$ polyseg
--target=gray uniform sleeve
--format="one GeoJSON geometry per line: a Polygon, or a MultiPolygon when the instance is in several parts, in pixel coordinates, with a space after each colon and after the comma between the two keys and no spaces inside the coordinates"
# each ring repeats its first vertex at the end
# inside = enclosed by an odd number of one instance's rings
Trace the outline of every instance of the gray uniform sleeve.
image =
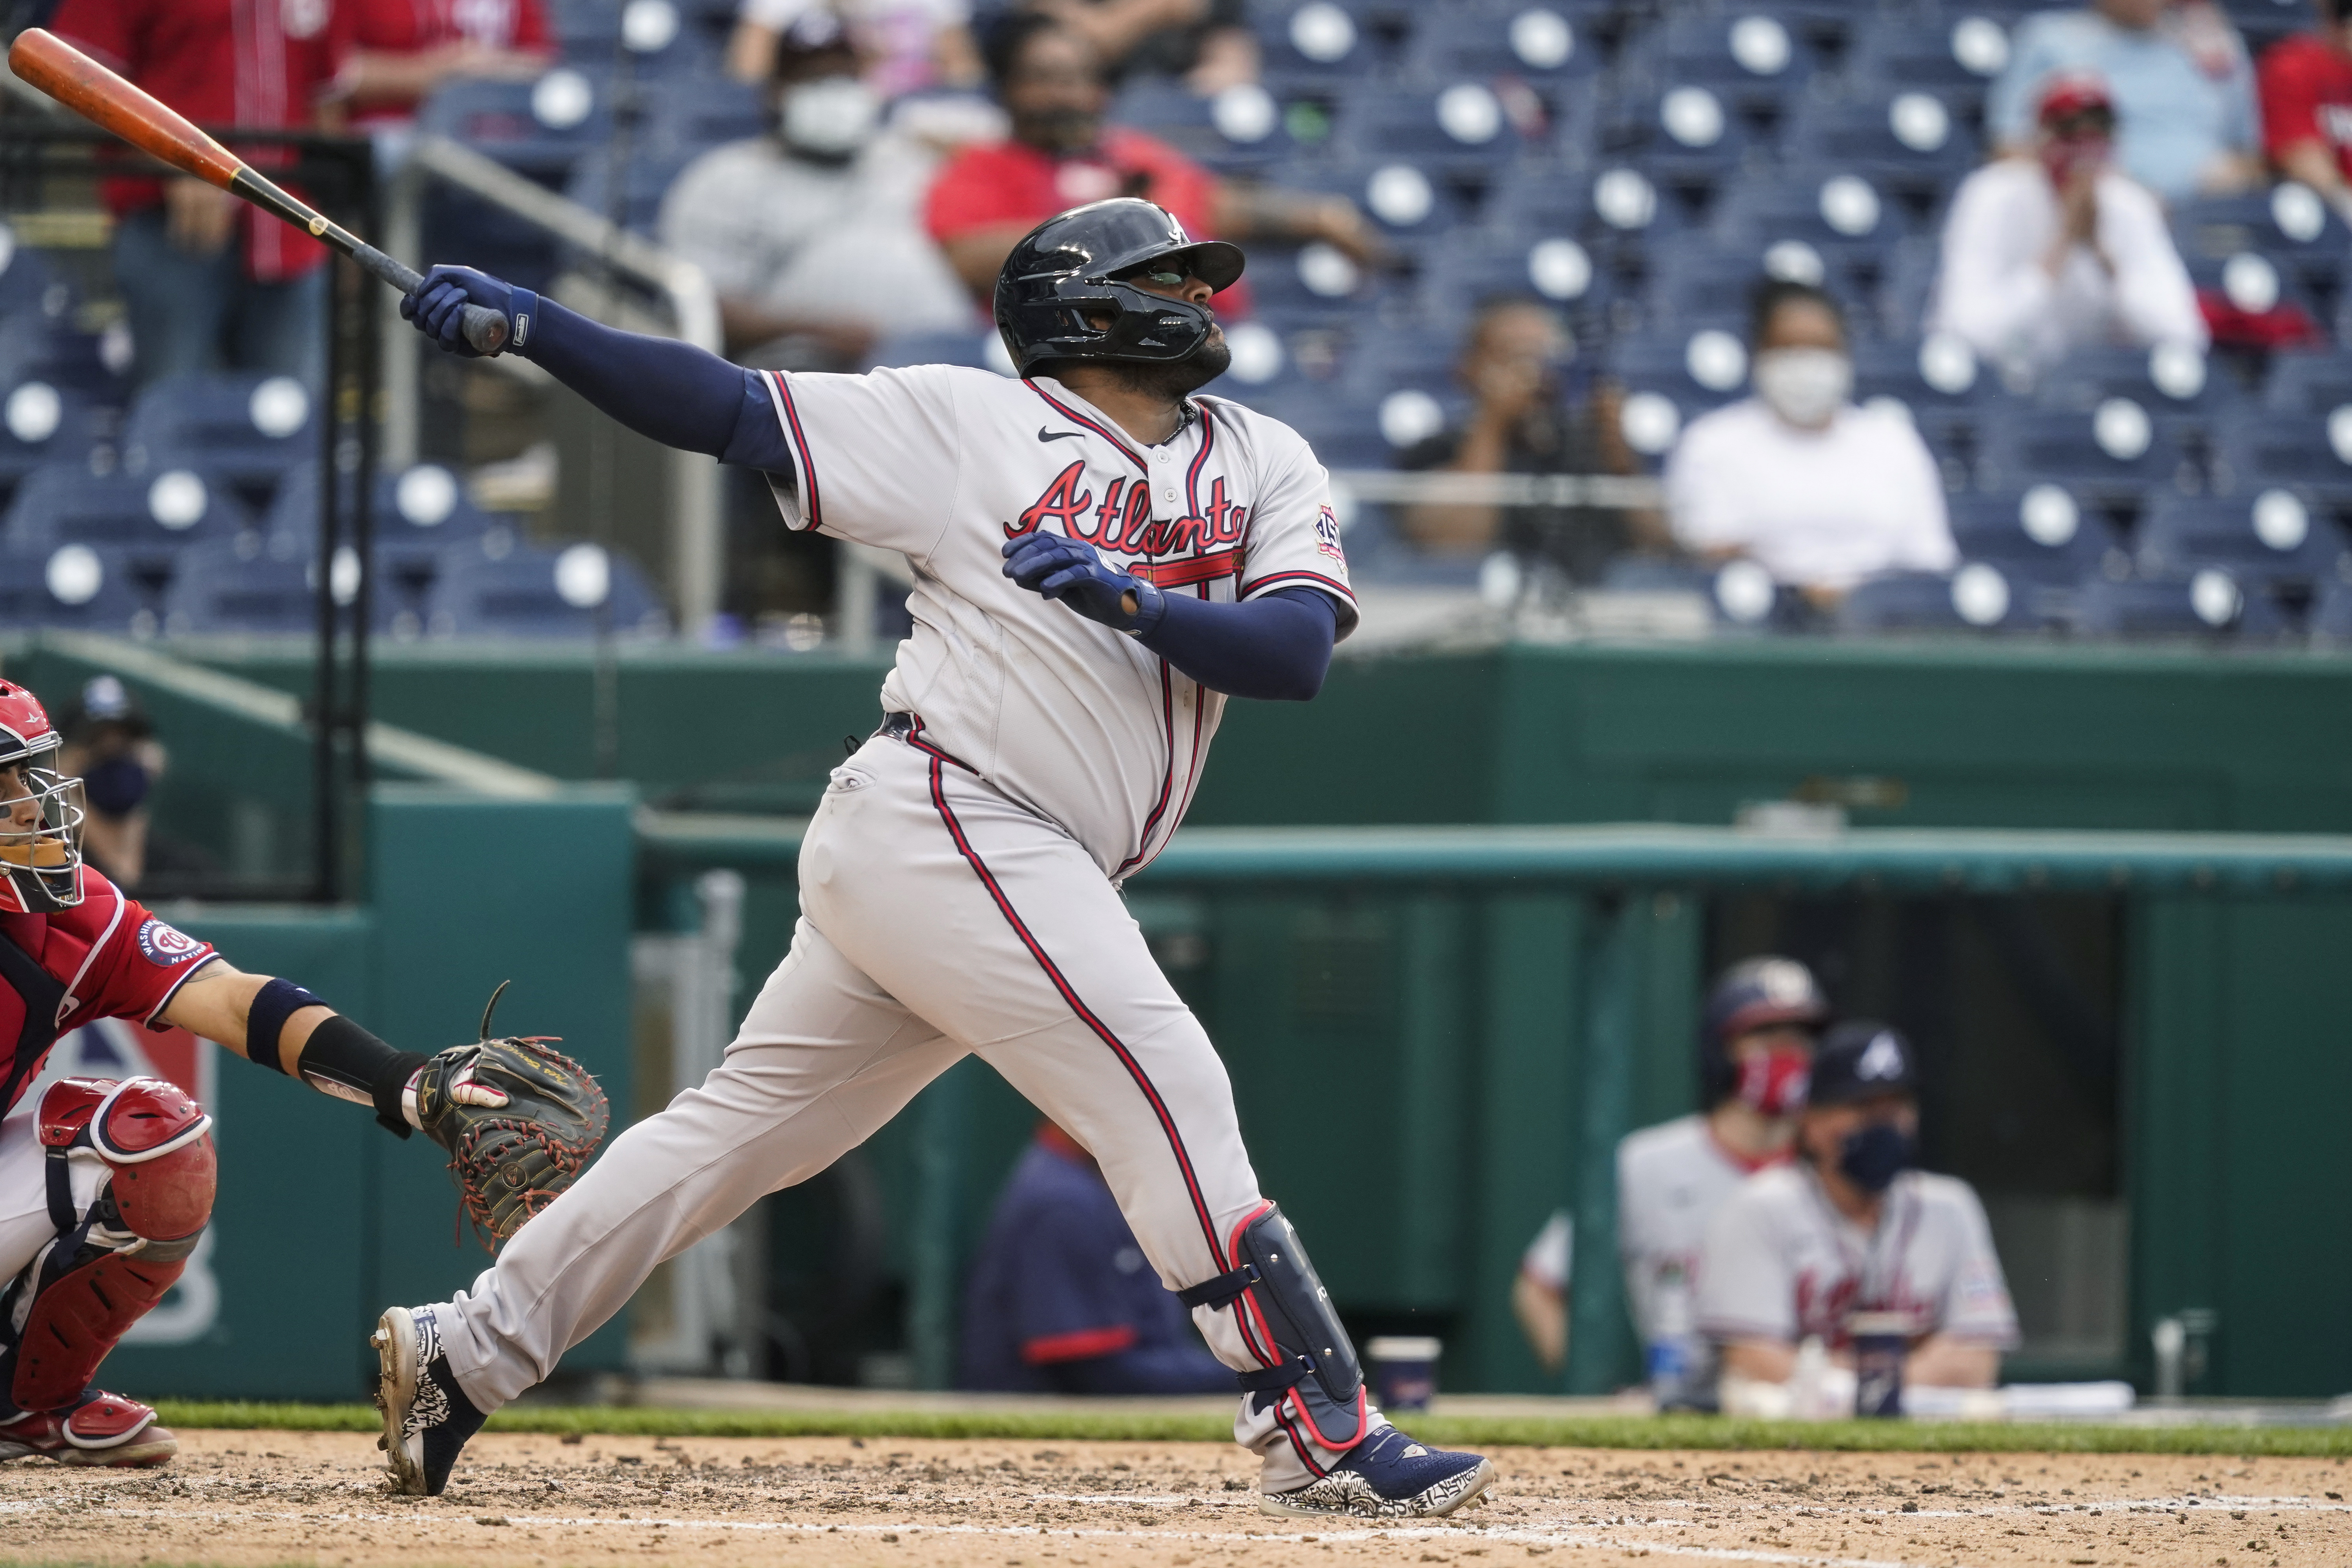
{"type": "Polygon", "coordinates": [[[1798,1335],[1794,1275],[1764,1194],[1751,1182],[1722,1205],[1708,1224],[1697,1268],[1696,1314],[1699,1331],[1717,1342],[1758,1339],[1793,1342],[1798,1335]]]}
{"type": "Polygon", "coordinates": [[[1959,1233],[1953,1238],[1953,1267],[1941,1308],[1939,1332],[2010,1350],[2021,1342],[2016,1317],[1981,1203],[1971,1188],[1956,1181],[1949,1204],[1942,1210],[1959,1233]]]}

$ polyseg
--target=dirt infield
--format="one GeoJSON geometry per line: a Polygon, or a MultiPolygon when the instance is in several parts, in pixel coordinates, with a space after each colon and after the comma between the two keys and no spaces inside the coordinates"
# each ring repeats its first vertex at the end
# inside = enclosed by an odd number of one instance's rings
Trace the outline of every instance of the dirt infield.
{"type": "Polygon", "coordinates": [[[401,1500],[384,1496],[372,1439],[342,1432],[184,1432],[180,1460],[151,1473],[72,1470],[30,1461],[0,1467],[0,1560],[37,1563],[378,1565],[883,1563],[1071,1568],[1085,1564],[1269,1568],[1351,1561],[1481,1567],[1557,1552],[1793,1564],[2064,1565],[2068,1568],[2299,1568],[2352,1561],[2352,1468],[2340,1459],[2129,1456],[1497,1449],[1497,1500],[1454,1522],[1409,1528],[1308,1528],[1257,1512],[1248,1462],[1231,1445],[822,1438],[667,1439],[491,1434],[477,1439],[445,1498],[401,1500]]]}

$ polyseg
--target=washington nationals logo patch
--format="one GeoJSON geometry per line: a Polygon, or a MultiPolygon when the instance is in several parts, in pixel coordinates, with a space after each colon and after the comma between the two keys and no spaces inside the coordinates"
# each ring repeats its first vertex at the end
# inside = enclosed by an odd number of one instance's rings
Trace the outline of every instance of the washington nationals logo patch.
{"type": "Polygon", "coordinates": [[[140,929],[136,940],[142,953],[151,963],[165,967],[179,965],[203,951],[205,944],[158,918],[149,918],[140,929]]]}

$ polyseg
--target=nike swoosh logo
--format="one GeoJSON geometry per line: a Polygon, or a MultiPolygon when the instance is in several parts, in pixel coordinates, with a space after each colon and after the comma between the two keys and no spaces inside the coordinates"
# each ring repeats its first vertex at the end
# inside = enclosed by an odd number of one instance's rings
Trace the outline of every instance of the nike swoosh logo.
{"type": "Polygon", "coordinates": [[[1075,431],[1056,432],[1050,433],[1042,426],[1037,437],[1041,443],[1064,438],[1076,438],[1083,433],[1075,431]]]}

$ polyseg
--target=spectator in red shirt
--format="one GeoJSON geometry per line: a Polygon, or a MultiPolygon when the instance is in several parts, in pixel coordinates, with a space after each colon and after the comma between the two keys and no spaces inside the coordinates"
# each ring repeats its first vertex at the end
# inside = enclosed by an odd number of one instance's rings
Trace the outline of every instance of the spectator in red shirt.
{"type": "MultiPolygon", "coordinates": [[[[998,272],[1015,242],[1041,221],[1070,207],[1121,195],[1145,197],[1168,209],[1195,237],[1327,242],[1361,261],[1377,250],[1377,240],[1352,201],[1219,180],[1174,149],[1136,131],[1103,123],[1108,97],[1099,59],[1086,40],[1048,16],[1023,12],[1010,17],[991,33],[985,48],[991,77],[1012,126],[1008,141],[969,148],[951,161],[932,183],[925,212],[927,228],[982,307],[991,300],[998,272]]],[[[1218,299],[1228,310],[1239,287],[1218,299]]]]}
{"type": "Polygon", "coordinates": [[[2339,210],[2352,216],[2352,21],[2345,16],[2348,0],[2315,0],[2320,24],[2310,32],[2283,39],[2265,53],[2259,66],[2258,85],[2265,153],[2281,175],[2300,181],[2329,198],[2339,210]]]}
{"type": "Polygon", "coordinates": [[[554,57],[553,41],[541,0],[337,0],[350,14],[345,27],[351,44],[337,81],[337,94],[349,107],[353,124],[373,131],[404,131],[413,121],[417,104],[445,80],[464,77],[532,78],[546,69],[554,57]]]}
{"type": "MultiPolygon", "coordinates": [[[[323,374],[324,248],[317,240],[191,177],[113,176],[104,183],[104,197],[116,218],[113,254],[117,280],[128,308],[139,383],[191,371],[237,369],[289,374],[316,384],[323,374]]],[[[281,130],[315,129],[340,47],[332,0],[64,0],[50,24],[52,30],[199,124],[281,130]]],[[[281,149],[239,148],[246,160],[263,169],[289,161],[281,149]]]]}

